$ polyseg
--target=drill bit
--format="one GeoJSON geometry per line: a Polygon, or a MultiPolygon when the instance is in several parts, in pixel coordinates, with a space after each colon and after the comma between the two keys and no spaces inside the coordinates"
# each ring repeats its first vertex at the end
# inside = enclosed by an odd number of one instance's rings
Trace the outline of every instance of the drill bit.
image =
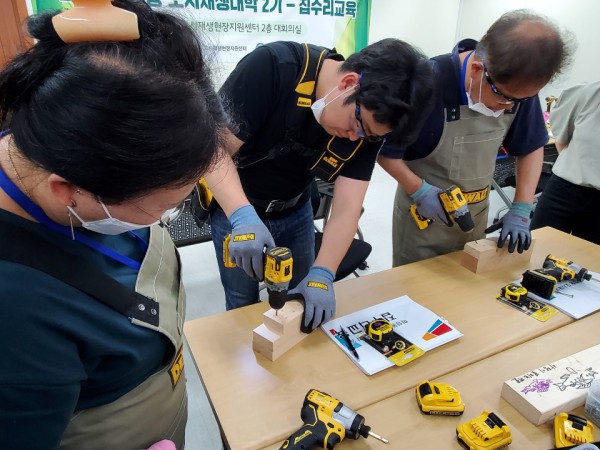
{"type": "Polygon", "coordinates": [[[368,435],[386,444],[389,444],[389,440],[386,439],[370,431],[369,430],[368,435]]]}
{"type": "Polygon", "coordinates": [[[558,291],[555,293],[559,294],[573,298],[574,296],[573,294],[569,294],[558,291]]]}

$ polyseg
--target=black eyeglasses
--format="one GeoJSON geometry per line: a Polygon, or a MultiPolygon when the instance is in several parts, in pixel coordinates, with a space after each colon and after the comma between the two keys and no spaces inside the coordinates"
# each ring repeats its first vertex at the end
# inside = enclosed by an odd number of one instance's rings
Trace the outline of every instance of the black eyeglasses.
{"type": "Polygon", "coordinates": [[[359,104],[355,102],[356,107],[355,108],[355,117],[359,124],[360,129],[357,132],[358,136],[364,141],[370,143],[375,143],[383,141],[385,138],[384,136],[366,135],[364,126],[362,121],[361,112],[361,108],[359,104]]]}
{"type": "Polygon", "coordinates": [[[517,104],[536,96],[531,97],[519,98],[521,99],[511,97],[504,94],[496,87],[488,72],[484,61],[483,63],[484,75],[488,84],[489,84],[491,89],[493,93],[500,96],[506,100],[506,103],[512,103],[517,104]]]}

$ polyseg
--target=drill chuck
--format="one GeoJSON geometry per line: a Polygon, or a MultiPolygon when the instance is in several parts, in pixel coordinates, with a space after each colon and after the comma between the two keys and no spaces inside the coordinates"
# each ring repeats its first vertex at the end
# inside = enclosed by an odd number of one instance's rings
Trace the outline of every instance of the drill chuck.
{"type": "Polygon", "coordinates": [[[474,228],[474,223],[466,200],[461,190],[458,186],[454,185],[439,193],[439,197],[450,224],[452,224],[452,220],[457,223],[463,232],[471,232],[474,228]]]}
{"type": "Polygon", "coordinates": [[[365,437],[362,433],[366,433],[368,435],[368,431],[370,431],[370,427],[366,427],[364,424],[365,420],[364,416],[358,414],[349,408],[345,406],[340,402],[332,414],[332,418],[344,426],[346,432],[346,436],[356,440],[362,435],[365,437]],[[366,432],[363,429],[367,428],[366,432]]]}
{"type": "Polygon", "coordinates": [[[283,290],[268,290],[268,301],[271,308],[277,310],[282,309],[285,304],[288,298],[287,289],[283,290]]]}
{"type": "Polygon", "coordinates": [[[471,215],[467,205],[464,205],[453,213],[453,218],[463,232],[471,232],[474,228],[474,223],[471,215]]]}

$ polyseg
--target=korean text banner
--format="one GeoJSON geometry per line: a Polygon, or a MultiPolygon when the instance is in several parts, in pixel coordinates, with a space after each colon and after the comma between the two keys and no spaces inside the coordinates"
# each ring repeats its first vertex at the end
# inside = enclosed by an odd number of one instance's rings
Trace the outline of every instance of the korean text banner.
{"type": "MultiPolygon", "coordinates": [[[[370,0],[145,0],[152,8],[169,10],[180,15],[205,37],[206,42],[215,49],[222,63],[235,63],[259,45],[279,40],[290,40],[298,42],[306,42],[331,48],[335,47],[339,53],[347,56],[365,47],[368,42],[368,31],[370,15],[370,0]]],[[[27,0],[30,14],[48,10],[66,9],[72,7],[72,2],[60,0],[27,0]]]]}

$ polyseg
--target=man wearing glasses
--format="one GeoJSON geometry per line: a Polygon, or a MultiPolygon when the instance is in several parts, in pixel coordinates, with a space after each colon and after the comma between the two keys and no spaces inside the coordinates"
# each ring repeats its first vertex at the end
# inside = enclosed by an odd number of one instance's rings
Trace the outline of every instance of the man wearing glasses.
{"type": "Polygon", "coordinates": [[[498,151],[501,145],[516,159],[516,192],[512,206],[500,221],[501,231],[497,246],[502,247],[509,237],[508,250],[521,252],[531,245],[530,219],[535,191],[543,163],[543,147],[548,137],[537,92],[567,65],[571,50],[556,26],[544,18],[524,9],[505,13],[489,29],[479,43],[471,39],[460,41],[452,53],[432,58],[437,81],[434,107],[416,142],[408,147],[383,147],[378,163],[399,182],[393,216],[393,265],[397,266],[462,249],[466,242],[485,237],[489,204],[488,197],[498,151]],[[453,185],[461,187],[476,225],[473,233],[463,233],[458,226],[449,227],[438,194],[453,185]],[[420,230],[408,212],[412,204],[416,204],[419,215],[434,221],[427,229],[420,230]]]}
{"type": "Polygon", "coordinates": [[[386,39],[366,47],[346,60],[334,50],[291,42],[277,42],[260,46],[241,60],[222,87],[221,94],[239,128],[229,136],[228,154],[234,157],[236,168],[228,157],[206,180],[220,206],[211,212],[210,223],[228,310],[254,303],[259,297],[257,280],[262,279],[262,247],[276,245],[290,248],[294,259],[293,276],[290,287],[303,296],[305,304],[304,327],[312,330],[335,314],[335,297],[332,285],[336,271],[356,232],[364,196],[384,137],[391,134],[401,136],[408,144],[427,115],[427,103],[433,91],[433,78],[430,64],[426,57],[409,45],[396,39],[386,39]],[[328,221],[319,254],[314,254],[314,222],[309,190],[315,176],[335,183],[331,216],[328,221]],[[244,240],[231,244],[228,249],[239,267],[232,269],[223,267],[222,254],[224,236],[245,226],[255,238],[254,249],[243,254],[244,240]],[[238,174],[243,191],[239,189],[238,174]]]}

